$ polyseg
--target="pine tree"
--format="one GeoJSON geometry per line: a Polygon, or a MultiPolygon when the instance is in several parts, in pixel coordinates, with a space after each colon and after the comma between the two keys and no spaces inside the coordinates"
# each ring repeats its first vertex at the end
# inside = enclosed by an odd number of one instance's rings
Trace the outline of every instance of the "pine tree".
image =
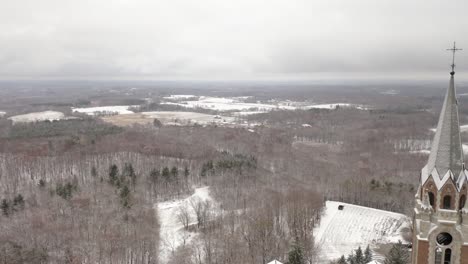
{"type": "Polygon", "coordinates": [[[97,175],[97,170],[95,166],[94,165],[91,169],[91,175],[94,179],[97,175]]]}
{"type": "Polygon", "coordinates": [[[25,202],[23,196],[20,194],[18,194],[18,195],[14,197],[13,202],[13,209],[16,210],[20,210],[24,209],[24,206],[25,202]]]}
{"type": "Polygon", "coordinates": [[[45,187],[46,183],[43,179],[40,179],[39,181],[39,185],[38,183],[39,187],[43,188],[41,187],[45,187]]]}
{"type": "Polygon", "coordinates": [[[346,259],[344,255],[342,255],[340,259],[335,263],[340,264],[347,264],[347,263],[346,259]]]}
{"type": "Polygon", "coordinates": [[[293,247],[289,253],[288,262],[288,264],[305,264],[304,258],[301,247],[297,245],[293,245],[293,247]]]}
{"type": "Polygon", "coordinates": [[[120,200],[123,207],[129,209],[131,207],[130,202],[130,190],[127,185],[124,185],[120,192],[120,200]]]}
{"type": "Polygon", "coordinates": [[[154,184],[156,184],[159,180],[160,174],[161,174],[159,170],[155,169],[152,169],[150,173],[150,181],[154,184]]]}
{"type": "Polygon", "coordinates": [[[356,264],[364,264],[367,262],[364,262],[364,257],[361,247],[359,246],[357,250],[355,252],[354,259],[356,264]]]}
{"type": "Polygon", "coordinates": [[[136,176],[135,172],[131,163],[126,163],[124,167],[123,173],[123,176],[128,177],[130,178],[133,186],[137,185],[136,184],[136,176]]]}
{"type": "Polygon", "coordinates": [[[5,216],[9,216],[10,212],[10,205],[8,200],[4,199],[3,199],[0,206],[3,214],[5,216]]]}
{"type": "Polygon", "coordinates": [[[172,167],[171,172],[172,177],[175,179],[177,179],[178,175],[178,171],[177,167],[173,166],[175,167],[172,167]]]}
{"type": "Polygon", "coordinates": [[[364,263],[368,263],[372,261],[372,253],[370,249],[369,245],[368,245],[365,250],[364,253],[364,263]]]}
{"type": "Polygon", "coordinates": [[[116,185],[116,184],[118,180],[118,167],[114,164],[110,166],[109,171],[109,183],[112,185],[116,185]]]}
{"type": "Polygon", "coordinates": [[[389,252],[386,256],[386,258],[384,262],[384,264],[405,264],[409,263],[409,253],[407,247],[403,245],[401,241],[400,241],[396,244],[394,244],[389,252]]]}

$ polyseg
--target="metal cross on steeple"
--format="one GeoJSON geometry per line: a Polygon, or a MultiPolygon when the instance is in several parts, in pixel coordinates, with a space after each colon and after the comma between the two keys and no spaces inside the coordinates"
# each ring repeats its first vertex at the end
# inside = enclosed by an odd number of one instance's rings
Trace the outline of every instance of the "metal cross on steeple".
{"type": "Polygon", "coordinates": [[[451,64],[452,70],[450,74],[453,75],[455,74],[454,67],[455,69],[455,55],[456,51],[459,51],[463,49],[460,49],[456,48],[456,42],[454,42],[453,48],[447,49],[448,51],[452,51],[453,55],[452,60],[452,66],[451,64]]]}

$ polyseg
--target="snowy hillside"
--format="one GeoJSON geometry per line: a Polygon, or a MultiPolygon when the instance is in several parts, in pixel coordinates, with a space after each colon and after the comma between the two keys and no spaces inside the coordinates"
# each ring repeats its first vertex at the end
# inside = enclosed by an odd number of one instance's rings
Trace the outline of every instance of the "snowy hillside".
{"type": "Polygon", "coordinates": [[[171,255],[179,246],[190,243],[196,235],[196,233],[186,231],[182,223],[178,219],[180,208],[185,207],[189,209],[191,219],[190,224],[196,224],[196,217],[194,212],[190,208],[191,201],[201,201],[203,202],[208,201],[213,202],[213,200],[209,193],[209,187],[200,187],[202,188],[197,188],[193,194],[187,198],[164,202],[158,203],[157,207],[160,223],[160,233],[161,239],[159,259],[161,264],[167,263],[171,256],[171,255]]]}
{"type": "Polygon", "coordinates": [[[342,255],[348,255],[359,246],[364,248],[369,244],[373,249],[378,244],[382,243],[397,242],[400,240],[404,241],[400,234],[401,229],[408,226],[408,218],[404,215],[396,213],[343,203],[331,201],[326,201],[326,208],[322,217],[320,225],[314,229],[315,243],[320,246],[320,263],[325,263],[330,260],[338,258],[342,255]],[[343,210],[338,210],[338,205],[344,205],[343,210]]]}

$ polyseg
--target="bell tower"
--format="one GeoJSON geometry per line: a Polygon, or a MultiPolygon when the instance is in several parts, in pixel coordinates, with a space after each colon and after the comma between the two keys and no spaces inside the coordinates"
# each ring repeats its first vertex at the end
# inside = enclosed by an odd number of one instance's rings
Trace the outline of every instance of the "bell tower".
{"type": "Polygon", "coordinates": [[[467,178],[468,172],[465,168],[458,113],[458,104],[454,82],[455,68],[455,52],[459,50],[454,43],[453,48],[449,49],[453,54],[449,85],[440,115],[429,158],[427,164],[421,169],[420,182],[416,197],[413,222],[413,243],[412,264],[468,264],[468,205],[466,205],[467,189],[467,178]]]}

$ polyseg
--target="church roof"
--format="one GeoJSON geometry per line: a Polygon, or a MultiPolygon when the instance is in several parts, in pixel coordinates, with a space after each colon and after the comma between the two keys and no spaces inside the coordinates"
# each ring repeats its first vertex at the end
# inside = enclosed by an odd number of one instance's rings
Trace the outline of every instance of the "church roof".
{"type": "Polygon", "coordinates": [[[449,170],[456,178],[464,169],[464,165],[463,150],[461,142],[460,129],[458,113],[458,103],[456,97],[456,92],[454,82],[454,72],[450,79],[449,85],[440,115],[436,133],[433,142],[428,162],[426,166],[428,173],[432,174],[435,168],[439,177],[443,177],[449,170]]]}

